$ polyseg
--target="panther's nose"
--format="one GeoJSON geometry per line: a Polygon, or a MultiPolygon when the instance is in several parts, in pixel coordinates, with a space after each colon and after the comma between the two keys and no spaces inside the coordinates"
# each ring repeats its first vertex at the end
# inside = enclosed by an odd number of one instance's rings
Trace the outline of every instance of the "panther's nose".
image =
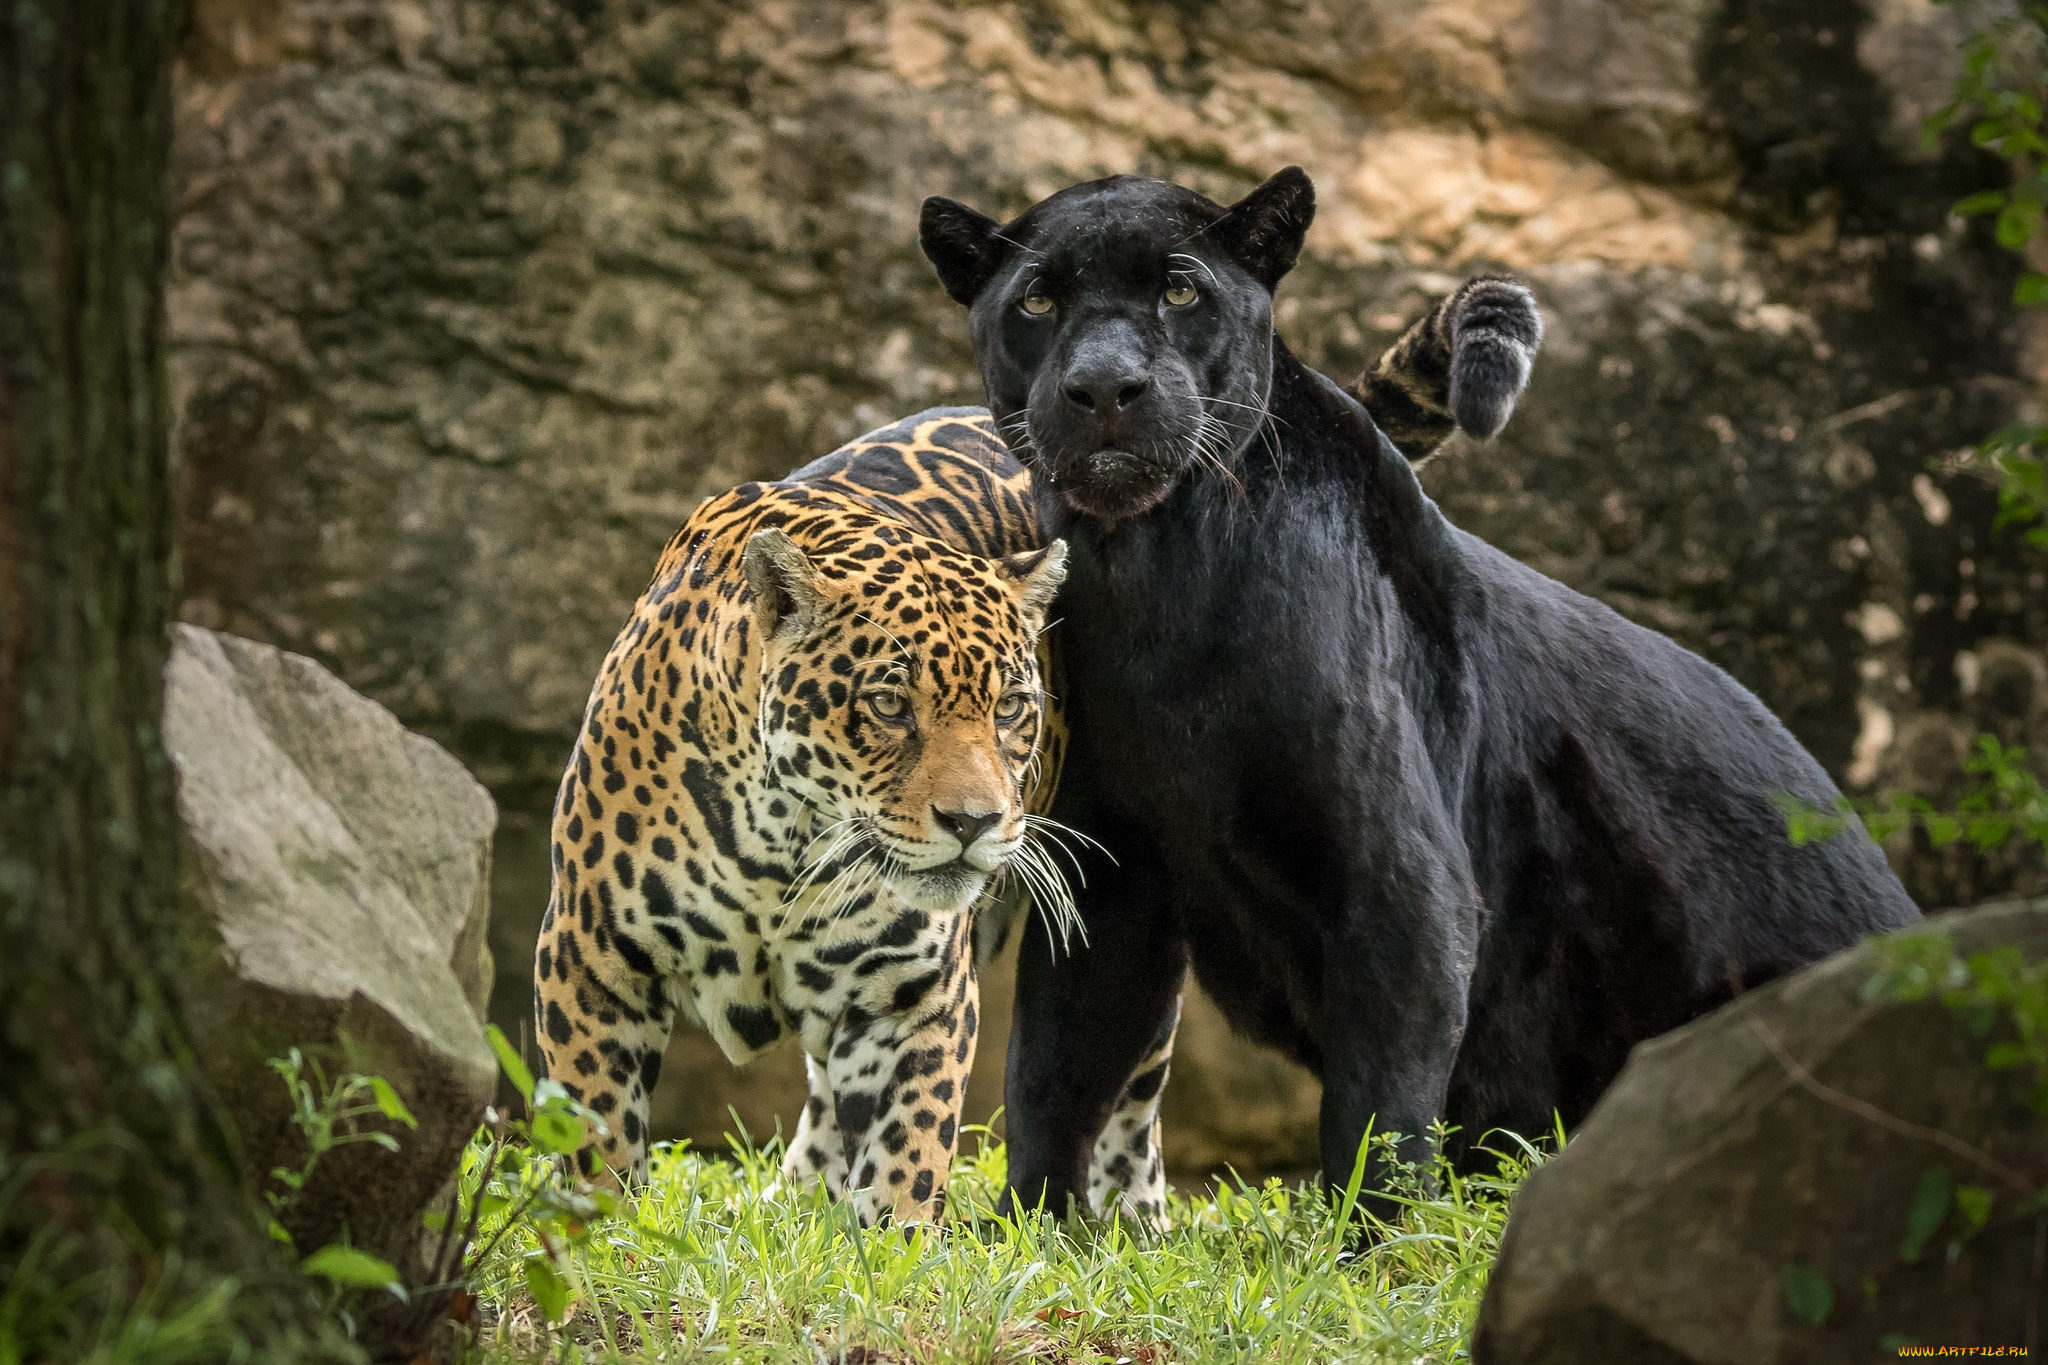
{"type": "Polygon", "coordinates": [[[1124,366],[1101,366],[1076,369],[1067,375],[1062,391],[1069,401],[1086,410],[1106,414],[1124,410],[1140,399],[1151,387],[1151,376],[1124,366]]]}
{"type": "Polygon", "coordinates": [[[963,853],[972,846],[981,834],[999,821],[1001,812],[976,813],[965,811],[948,811],[933,807],[934,818],[941,827],[956,837],[963,853]]]}

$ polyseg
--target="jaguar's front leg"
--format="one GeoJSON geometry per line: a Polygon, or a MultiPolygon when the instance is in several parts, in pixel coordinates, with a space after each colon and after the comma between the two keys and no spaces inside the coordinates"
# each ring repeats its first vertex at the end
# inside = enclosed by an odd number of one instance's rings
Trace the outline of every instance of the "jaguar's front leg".
{"type": "Polygon", "coordinates": [[[577,1160],[581,1171],[603,1183],[641,1184],[648,1178],[649,1103],[671,1032],[671,1012],[665,1001],[662,981],[639,968],[646,950],[631,956],[621,953],[617,934],[605,939],[585,934],[578,920],[549,908],[536,956],[535,1008],[541,1077],[554,1080],[600,1119],[603,1127],[592,1126],[577,1160]]]}
{"type": "Polygon", "coordinates": [[[825,1067],[843,1154],[845,1187],[865,1225],[891,1218],[903,1223],[936,1221],[943,1213],[951,1160],[955,1152],[966,1085],[975,1051],[979,991],[964,934],[955,937],[949,963],[927,985],[923,996],[905,1012],[874,1016],[851,1012],[835,1030],[825,1067]]]}
{"type": "Polygon", "coordinates": [[[782,1163],[782,1175],[793,1186],[816,1180],[822,1181],[831,1197],[838,1199],[846,1195],[847,1160],[836,1118],[836,1111],[826,1064],[807,1054],[805,1060],[809,1097],[782,1163]]]}
{"type": "Polygon", "coordinates": [[[1088,1176],[1088,1204],[1093,1215],[1106,1216],[1120,1206],[1125,1215],[1155,1226],[1165,1224],[1165,1186],[1159,1109],[1169,1072],[1173,1046],[1181,1013],[1181,1000],[1176,1000],[1151,1048],[1134,1069],[1093,1149],[1088,1176]]]}

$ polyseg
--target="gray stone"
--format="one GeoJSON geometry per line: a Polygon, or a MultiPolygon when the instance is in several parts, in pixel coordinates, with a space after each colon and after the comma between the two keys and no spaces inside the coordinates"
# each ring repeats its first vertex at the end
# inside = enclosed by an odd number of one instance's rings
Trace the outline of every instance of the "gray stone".
{"type": "MultiPolygon", "coordinates": [[[[1901,1004],[1861,998],[1876,969],[1867,944],[1747,995],[1724,1009],[1638,1048],[1615,1084],[1560,1155],[1533,1175],[1517,1195],[1474,1333],[1474,1365],[1562,1365],[1593,1360],[1696,1365],[1763,1365],[1893,1358],[1887,1337],[1930,1346],[1992,1346],[2041,1348],[2048,1325],[2048,1212],[2024,1214],[2026,1191],[2048,1188],[2048,1120],[2028,1106],[2029,1070],[1988,1071],[1987,1043],[1937,1000],[1901,1004]],[[1990,1222],[1967,1239],[1954,1207],[1912,1263],[1901,1256],[1916,1192],[1931,1168],[1944,1167],[1952,1184],[1992,1190],[1990,1222]],[[1819,1326],[1794,1315],[1787,1293],[1787,1272],[1826,1281],[1833,1306],[1819,1326]]],[[[1908,933],[1948,931],[1962,954],[2013,943],[2034,963],[2048,956],[2048,900],[1943,915],[1908,933]]]]}
{"type": "Polygon", "coordinates": [[[441,1190],[492,1093],[497,1068],[482,1031],[493,966],[486,945],[494,803],[456,759],[306,658],[190,626],[178,626],[166,675],[165,742],[176,770],[185,849],[182,908],[190,951],[183,992],[201,1062],[231,1121],[252,1178],[261,1186],[274,1166],[299,1167],[307,1146],[289,1117],[284,1084],[266,1063],[296,1047],[334,1076],[353,1071],[388,1079],[419,1122],[417,1130],[384,1123],[401,1144],[395,1153],[364,1143],[330,1153],[284,1221],[303,1253],[342,1237],[403,1264],[416,1247],[420,1213],[441,1190]]]}

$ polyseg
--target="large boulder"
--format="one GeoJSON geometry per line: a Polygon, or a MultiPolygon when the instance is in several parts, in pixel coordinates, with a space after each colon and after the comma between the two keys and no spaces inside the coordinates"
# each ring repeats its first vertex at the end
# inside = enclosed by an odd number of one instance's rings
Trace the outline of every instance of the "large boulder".
{"type": "Polygon", "coordinates": [[[397,1152],[364,1142],[328,1154],[282,1220],[303,1252],[342,1238],[405,1265],[417,1247],[421,1212],[442,1191],[492,1092],[496,1067],[482,1030],[493,968],[486,944],[494,803],[458,761],[306,658],[190,626],[179,626],[166,672],[165,742],[176,769],[186,852],[182,899],[191,962],[182,989],[200,1060],[235,1130],[248,1170],[260,1185],[275,1167],[299,1168],[308,1144],[290,1118],[287,1090],[268,1062],[297,1048],[330,1079],[350,1072],[385,1077],[417,1119],[417,1130],[382,1122],[398,1141],[397,1152]]]}
{"type": "MultiPolygon", "coordinates": [[[[1904,1003],[1864,996],[1885,945],[1864,945],[1769,986],[1641,1048],[1562,1154],[1530,1178],[1516,1198],[1471,1344],[1475,1365],[1567,1365],[1596,1360],[1662,1365],[1752,1365],[1893,1358],[1897,1345],[2015,1347],[2048,1343],[2048,1213],[2016,1215],[2028,1191],[2048,1188],[2048,1118],[2029,1106],[2030,1069],[1987,1070],[1986,1051],[2010,1025],[1981,1037],[1936,998],[1904,1003]],[[1979,1232],[1964,1237],[1972,1195],[1955,1189],[1990,1190],[1989,1218],[1979,1232]]],[[[1950,914],[1902,934],[1950,933],[1960,954],[2016,943],[2030,962],[2048,958],[2048,900],[1950,914]]]]}

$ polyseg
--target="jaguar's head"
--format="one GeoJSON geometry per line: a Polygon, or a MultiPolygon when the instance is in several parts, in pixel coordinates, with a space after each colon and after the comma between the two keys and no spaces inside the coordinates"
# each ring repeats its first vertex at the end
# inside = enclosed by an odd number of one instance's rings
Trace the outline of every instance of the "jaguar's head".
{"type": "Polygon", "coordinates": [[[807,534],[803,545],[781,528],[759,530],[741,555],[764,653],[757,723],[777,787],[813,812],[798,885],[828,890],[827,903],[846,904],[885,888],[910,905],[934,914],[964,911],[1011,861],[1035,856],[1026,823],[1025,790],[1043,738],[1045,712],[1036,641],[1064,572],[1065,543],[991,562],[888,523],[863,518],[831,535],[807,534]]]}
{"type": "Polygon", "coordinates": [[[1313,185],[1300,169],[1289,167],[1228,208],[1169,182],[1124,175],[1070,187],[1003,225],[953,200],[933,196],[922,206],[921,243],[951,297],[970,308],[970,326],[988,400],[1000,428],[1021,459],[1074,510],[1111,522],[1146,511],[1164,499],[1190,470],[1203,462],[1228,466],[1258,434],[1272,375],[1272,292],[1295,261],[1314,211],[1313,185]]]}

